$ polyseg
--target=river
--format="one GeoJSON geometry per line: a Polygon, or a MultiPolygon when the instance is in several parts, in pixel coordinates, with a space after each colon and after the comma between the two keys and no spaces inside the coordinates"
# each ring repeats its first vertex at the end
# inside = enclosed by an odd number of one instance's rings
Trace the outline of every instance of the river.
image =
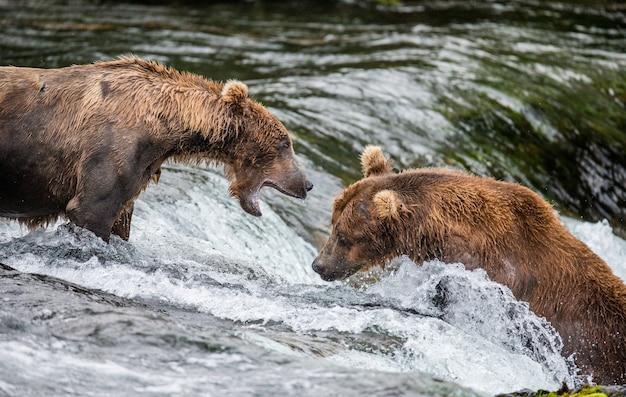
{"type": "Polygon", "coordinates": [[[420,267],[402,257],[374,283],[370,279],[325,283],[311,269],[311,262],[328,235],[332,200],[339,190],[360,178],[359,154],[365,144],[378,144],[394,159],[396,167],[450,166],[527,185],[553,203],[567,227],[604,259],[622,279],[626,279],[626,111],[626,10],[620,2],[602,1],[408,1],[389,6],[362,1],[212,2],[0,1],[0,64],[54,68],[133,54],[219,80],[237,78],[249,85],[251,95],[278,116],[293,135],[295,151],[316,187],[303,202],[264,188],[261,195],[263,218],[249,217],[227,193],[227,182],[219,168],[178,164],[166,165],[159,184],[150,186],[138,199],[129,242],[114,238],[108,245],[87,232],[60,222],[47,229],[29,233],[16,223],[0,219],[0,283],[0,396],[277,396],[479,396],[525,389],[558,389],[563,380],[572,386],[584,381],[560,353],[561,341],[549,324],[532,313],[505,288],[490,281],[482,271],[466,271],[461,264],[429,262],[420,267]],[[452,293],[445,308],[436,303],[437,285],[444,279],[452,293]]]}

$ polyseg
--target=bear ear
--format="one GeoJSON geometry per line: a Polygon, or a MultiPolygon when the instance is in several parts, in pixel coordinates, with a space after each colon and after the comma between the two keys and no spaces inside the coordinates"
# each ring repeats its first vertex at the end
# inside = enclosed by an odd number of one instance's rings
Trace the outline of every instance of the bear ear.
{"type": "Polygon", "coordinates": [[[393,162],[384,156],[380,147],[369,145],[365,147],[365,148],[361,156],[361,161],[363,174],[366,178],[372,175],[380,175],[393,172],[393,162]]]}
{"type": "Polygon", "coordinates": [[[383,190],[376,193],[373,197],[373,210],[378,218],[388,220],[400,220],[402,214],[408,211],[405,204],[399,194],[392,190],[383,190]]]}
{"type": "Polygon", "coordinates": [[[224,101],[231,104],[238,104],[244,102],[248,97],[248,87],[240,81],[234,80],[230,80],[225,83],[221,92],[221,96],[224,101]]]}

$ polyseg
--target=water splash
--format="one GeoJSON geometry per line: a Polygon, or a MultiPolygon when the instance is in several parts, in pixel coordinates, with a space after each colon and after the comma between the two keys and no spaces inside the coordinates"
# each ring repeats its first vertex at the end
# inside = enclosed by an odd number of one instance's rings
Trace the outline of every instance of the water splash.
{"type": "MultiPolygon", "coordinates": [[[[572,374],[576,367],[561,356],[562,342],[559,336],[548,322],[531,312],[527,303],[517,301],[509,289],[502,285],[491,281],[484,270],[467,271],[462,264],[448,264],[437,261],[427,262],[420,266],[404,257],[395,273],[367,289],[368,291],[397,301],[400,307],[442,320],[447,324],[475,338],[484,339],[484,343],[491,343],[503,352],[499,358],[508,354],[522,358],[527,368],[517,362],[515,368],[503,363],[500,369],[505,372],[517,369],[516,379],[528,377],[522,380],[527,386],[534,383],[538,388],[550,384],[556,388],[563,381],[575,385],[579,382],[572,374]],[[533,379],[536,363],[541,365],[541,379],[533,379]]],[[[463,353],[457,352],[448,359],[471,364],[482,353],[478,351],[467,351],[463,353]]],[[[469,377],[461,383],[472,382],[476,378],[469,377]]],[[[499,387],[494,383],[491,389],[499,387]]],[[[472,365],[473,370],[479,366],[472,365]]],[[[494,377],[479,377],[483,379],[494,377]]],[[[480,385],[473,385],[479,389],[480,385]]]]}

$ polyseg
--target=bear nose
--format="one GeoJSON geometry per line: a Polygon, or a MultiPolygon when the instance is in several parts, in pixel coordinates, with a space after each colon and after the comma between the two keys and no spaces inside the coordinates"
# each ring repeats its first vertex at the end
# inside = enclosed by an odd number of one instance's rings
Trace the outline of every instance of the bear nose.
{"type": "Polygon", "coordinates": [[[312,267],[315,272],[319,274],[321,274],[323,271],[322,267],[319,262],[317,258],[313,261],[312,267]]]}
{"type": "Polygon", "coordinates": [[[311,191],[314,186],[311,182],[307,180],[305,183],[305,187],[306,191],[311,191]]]}

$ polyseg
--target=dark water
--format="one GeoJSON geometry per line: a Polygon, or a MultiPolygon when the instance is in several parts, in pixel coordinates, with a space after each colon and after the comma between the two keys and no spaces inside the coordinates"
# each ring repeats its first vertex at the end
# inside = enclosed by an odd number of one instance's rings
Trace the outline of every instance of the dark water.
{"type": "Polygon", "coordinates": [[[331,201],[339,189],[361,177],[358,156],[365,144],[380,144],[400,168],[434,165],[446,165],[525,184],[552,201],[570,226],[624,278],[626,259],[623,236],[626,232],[626,6],[613,1],[409,2],[390,7],[364,2],[174,2],[0,1],[0,64],[51,68],[133,54],[216,79],[241,79],[249,85],[251,94],[273,111],[291,131],[297,152],[316,186],[304,203],[265,190],[262,197],[268,207],[262,220],[250,219],[228,197],[221,175],[195,167],[171,166],[165,172],[161,183],[142,194],[130,242],[115,241],[109,246],[64,226],[30,234],[9,222],[0,223],[0,261],[20,271],[1,270],[0,308],[0,395],[144,395],[462,395],[461,386],[489,394],[524,388],[558,388],[560,381],[577,382],[550,328],[479,275],[438,264],[417,271],[405,263],[400,268],[415,290],[396,275],[365,291],[321,282],[309,267],[316,250],[328,235],[331,201]],[[473,297],[461,297],[445,316],[427,298],[440,278],[457,277],[473,297]],[[513,319],[497,317],[498,306],[514,305],[519,315],[513,319]],[[486,325],[476,318],[497,318],[486,325]]]}

